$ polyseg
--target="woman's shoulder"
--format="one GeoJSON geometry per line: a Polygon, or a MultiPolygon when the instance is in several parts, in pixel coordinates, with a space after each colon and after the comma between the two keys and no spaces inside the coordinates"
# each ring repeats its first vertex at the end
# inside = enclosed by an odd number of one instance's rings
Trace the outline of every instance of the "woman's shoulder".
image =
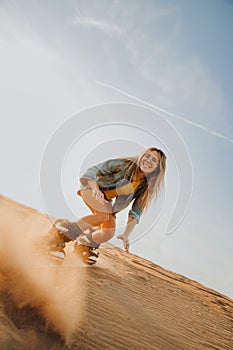
{"type": "Polygon", "coordinates": [[[108,173],[114,173],[125,172],[129,167],[131,162],[128,159],[124,158],[112,158],[102,163],[98,166],[99,172],[103,173],[107,172],[108,173]]]}
{"type": "Polygon", "coordinates": [[[131,159],[127,158],[115,158],[116,162],[117,160],[118,162],[123,164],[125,163],[129,164],[127,163],[131,163],[131,159]]]}
{"type": "Polygon", "coordinates": [[[118,166],[119,165],[123,165],[121,166],[127,165],[131,163],[131,160],[127,158],[114,158],[110,159],[107,161],[109,164],[118,166]]]}

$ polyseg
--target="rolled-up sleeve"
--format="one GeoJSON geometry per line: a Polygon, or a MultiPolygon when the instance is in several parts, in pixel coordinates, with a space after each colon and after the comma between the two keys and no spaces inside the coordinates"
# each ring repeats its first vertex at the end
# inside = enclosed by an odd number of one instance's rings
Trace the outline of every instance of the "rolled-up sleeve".
{"type": "Polygon", "coordinates": [[[132,207],[128,214],[128,217],[130,217],[134,219],[136,219],[138,225],[139,222],[143,211],[142,210],[140,207],[139,202],[140,201],[136,198],[133,203],[132,207]]]}
{"type": "Polygon", "coordinates": [[[81,176],[80,181],[82,185],[86,185],[88,179],[92,180],[96,180],[97,179],[97,175],[98,171],[99,170],[98,165],[97,166],[93,166],[87,169],[85,173],[81,176]]]}
{"type": "Polygon", "coordinates": [[[98,174],[101,173],[106,175],[107,174],[111,174],[112,170],[111,168],[114,163],[114,160],[109,160],[104,162],[103,162],[91,167],[87,169],[83,175],[81,176],[80,181],[82,185],[86,185],[88,179],[93,180],[97,180],[98,174]]]}

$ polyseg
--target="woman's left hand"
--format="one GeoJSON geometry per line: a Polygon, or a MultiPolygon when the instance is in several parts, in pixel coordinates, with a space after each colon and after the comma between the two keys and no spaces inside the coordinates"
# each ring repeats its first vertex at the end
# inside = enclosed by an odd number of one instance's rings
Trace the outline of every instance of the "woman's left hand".
{"type": "Polygon", "coordinates": [[[122,240],[123,241],[123,245],[126,252],[129,253],[129,241],[127,237],[126,237],[122,234],[123,235],[118,235],[117,238],[122,240]]]}

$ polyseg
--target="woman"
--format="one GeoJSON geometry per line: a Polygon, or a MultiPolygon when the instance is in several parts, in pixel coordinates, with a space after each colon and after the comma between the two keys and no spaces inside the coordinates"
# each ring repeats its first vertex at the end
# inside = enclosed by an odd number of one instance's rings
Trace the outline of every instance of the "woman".
{"type": "Polygon", "coordinates": [[[100,244],[109,240],[114,236],[116,224],[116,214],[126,208],[132,202],[132,206],[128,213],[128,221],[123,233],[116,238],[123,240],[122,241],[127,252],[129,245],[129,236],[140,219],[143,212],[158,194],[163,183],[166,166],[166,157],[163,151],[154,147],[150,147],[137,156],[126,158],[119,158],[111,159],[90,168],[84,173],[80,180],[81,184],[81,189],[77,192],[92,212],[92,214],[84,217],[76,222],[70,222],[67,220],[57,220],[54,224],[52,229],[53,237],[50,242],[49,249],[51,254],[64,259],[64,251],[65,243],[71,240],[76,240],[75,247],[79,256],[87,263],[95,262],[98,255],[96,251],[100,244]]]}

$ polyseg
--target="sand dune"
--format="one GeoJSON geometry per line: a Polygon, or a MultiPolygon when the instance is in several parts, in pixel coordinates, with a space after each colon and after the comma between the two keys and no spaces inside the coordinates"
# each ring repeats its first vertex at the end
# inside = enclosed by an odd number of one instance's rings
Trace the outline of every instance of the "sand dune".
{"type": "Polygon", "coordinates": [[[182,276],[168,271],[146,260],[124,252],[120,249],[105,243],[101,248],[101,255],[96,266],[91,268],[82,266],[72,251],[72,243],[67,248],[67,259],[62,265],[58,266],[50,262],[40,251],[37,244],[46,233],[50,225],[49,217],[39,212],[1,196],[0,201],[1,216],[0,221],[0,350],[69,349],[77,350],[120,349],[156,349],[170,350],[233,349],[233,301],[222,295],[182,276]]]}

